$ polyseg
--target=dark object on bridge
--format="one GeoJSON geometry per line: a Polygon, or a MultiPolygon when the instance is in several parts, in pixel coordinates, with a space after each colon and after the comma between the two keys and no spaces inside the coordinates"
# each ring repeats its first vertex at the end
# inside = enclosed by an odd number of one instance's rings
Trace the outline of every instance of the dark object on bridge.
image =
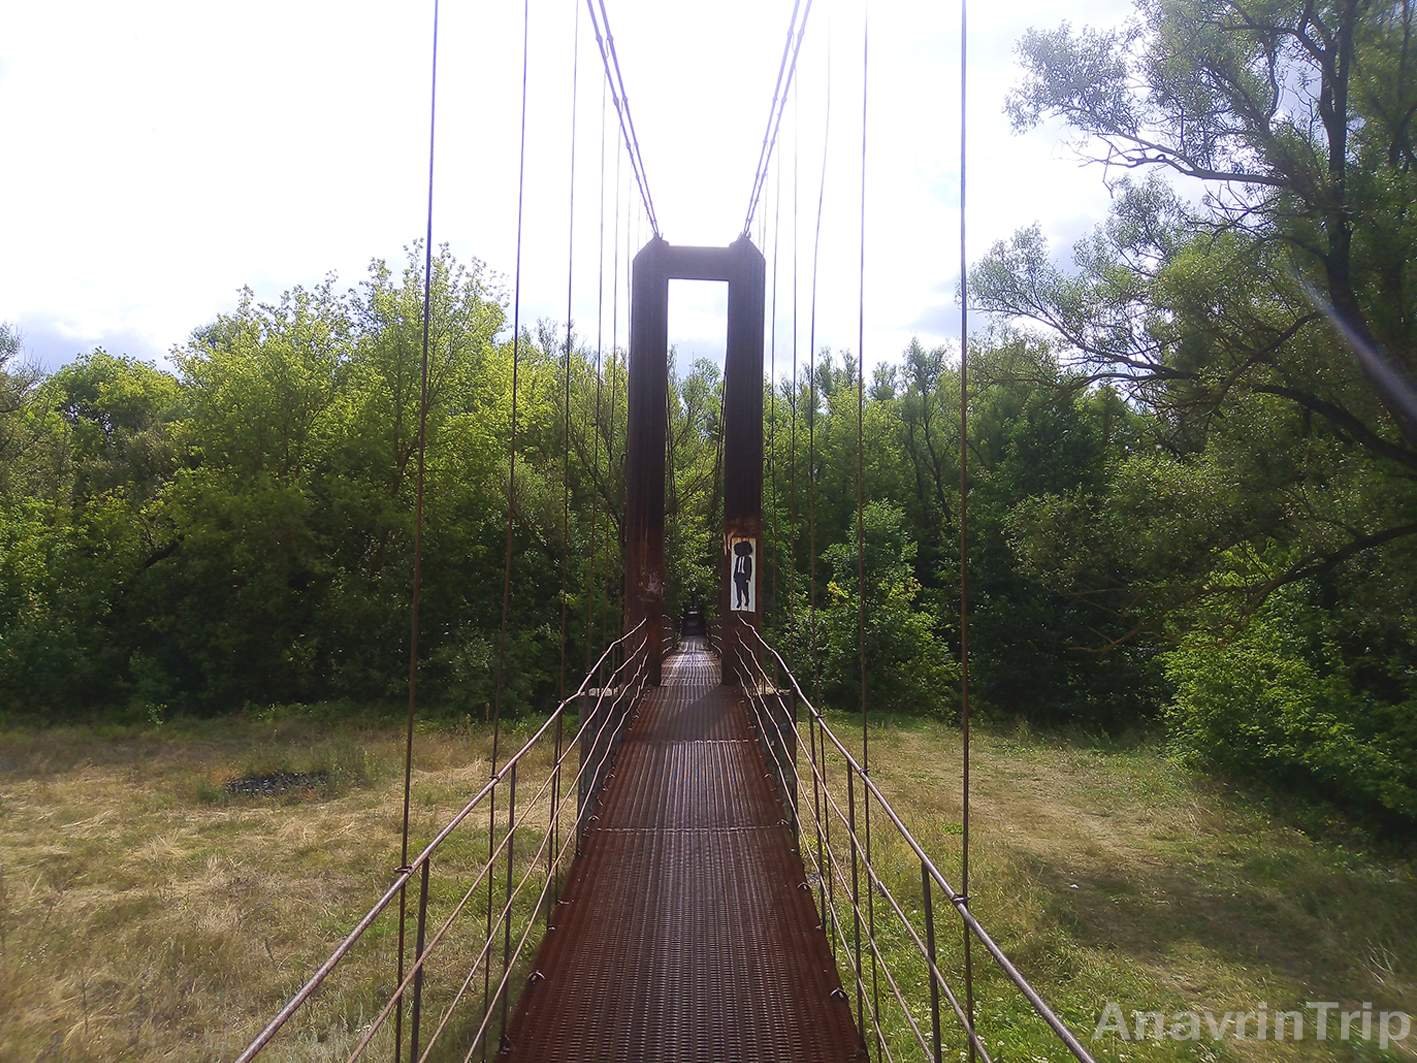
{"type": "Polygon", "coordinates": [[[717,661],[696,641],[670,663],[663,688],[649,691],[617,757],[617,764],[558,905],[554,932],[548,933],[530,967],[543,975],[528,984],[509,1027],[506,1045],[511,1060],[696,1061],[858,1060],[866,1058],[810,893],[799,888],[806,876],[760,746],[750,736],[744,700],[719,684],[717,661]]]}
{"type": "Polygon", "coordinates": [[[701,637],[707,635],[707,627],[702,608],[699,604],[694,604],[685,609],[681,621],[681,635],[688,637],[696,636],[701,637]]]}
{"type": "MultiPolygon", "coordinates": [[[[671,279],[727,281],[728,294],[723,421],[724,560],[720,576],[719,614],[727,614],[731,598],[728,544],[739,537],[760,541],[762,528],[761,504],[763,472],[763,370],[765,263],[761,253],[745,236],[726,248],[674,246],[659,238],[651,239],[636,255],[633,265],[625,477],[625,630],[646,619],[652,626],[664,610],[665,567],[663,541],[668,369],[668,284],[671,279]]],[[[649,683],[659,684],[664,651],[658,630],[650,630],[649,683]]],[[[723,683],[736,683],[736,635],[725,630],[723,683]]],[[[738,614],[760,628],[760,573],[754,572],[753,610],[738,614]]]]}

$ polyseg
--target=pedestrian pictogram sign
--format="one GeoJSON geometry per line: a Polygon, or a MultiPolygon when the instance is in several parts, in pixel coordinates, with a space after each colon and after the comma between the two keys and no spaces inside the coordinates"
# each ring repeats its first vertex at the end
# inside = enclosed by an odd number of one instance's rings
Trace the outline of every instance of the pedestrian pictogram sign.
{"type": "Polygon", "coordinates": [[[751,537],[735,537],[730,538],[729,560],[730,570],[730,610],[737,612],[756,612],[755,594],[756,580],[756,540],[751,537]]]}

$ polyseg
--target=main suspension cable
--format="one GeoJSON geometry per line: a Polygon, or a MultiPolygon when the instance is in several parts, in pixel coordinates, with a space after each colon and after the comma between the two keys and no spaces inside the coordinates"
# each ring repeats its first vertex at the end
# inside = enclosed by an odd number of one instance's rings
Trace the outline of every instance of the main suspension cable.
{"type": "Polygon", "coordinates": [[[590,14],[610,91],[620,125],[625,146],[646,213],[655,236],[659,237],[661,233],[655,212],[634,123],[604,0],[598,0],[599,21],[596,12],[596,0],[586,0],[586,7],[590,14]]]}
{"type": "Polygon", "coordinates": [[[794,0],[764,134],[751,188],[742,235],[748,235],[761,195],[778,136],[787,98],[787,90],[792,86],[813,0],[808,0],[799,23],[798,16],[801,0],[794,0]]]}
{"type": "MultiPolygon", "coordinates": [[[[439,0],[433,0],[426,223],[425,227],[419,410],[416,454],[413,565],[410,596],[410,615],[404,777],[401,826],[400,872],[409,866],[411,786],[417,694],[421,599],[427,428],[429,397],[429,359],[431,324],[432,243],[435,161],[439,0]]],[[[396,985],[402,985],[404,978],[406,880],[399,892],[399,906],[396,985]]],[[[400,993],[395,1025],[395,1059],[401,1056],[404,998],[400,993]]]]}

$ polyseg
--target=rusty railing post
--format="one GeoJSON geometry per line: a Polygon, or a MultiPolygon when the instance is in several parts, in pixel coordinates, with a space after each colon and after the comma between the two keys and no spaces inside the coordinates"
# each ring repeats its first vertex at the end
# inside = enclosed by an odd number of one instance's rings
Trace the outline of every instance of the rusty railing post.
{"type": "Polygon", "coordinates": [[[857,841],[856,826],[855,773],[848,765],[847,771],[848,785],[848,825],[850,854],[852,863],[851,880],[853,919],[853,971],[855,983],[858,1031],[865,1043],[864,1013],[864,991],[861,958],[862,931],[860,909],[859,863],[860,848],[857,841]]]}
{"type": "Polygon", "coordinates": [[[504,1051],[508,1044],[506,1031],[510,991],[509,970],[511,947],[512,896],[512,883],[514,872],[514,858],[516,817],[517,761],[511,766],[508,811],[506,872],[503,956],[502,968],[504,977],[500,1003],[500,1026],[499,1037],[501,1046],[504,1051]]]}
{"type": "Polygon", "coordinates": [[[785,755],[787,770],[785,776],[789,791],[788,800],[790,810],[791,826],[794,838],[800,838],[799,784],[797,766],[799,738],[798,729],[799,706],[795,690],[790,686],[785,690],[779,690],[780,694],[785,695],[785,725],[783,733],[787,744],[785,755]]]}
{"type": "Polygon", "coordinates": [[[598,774],[598,755],[599,721],[604,712],[604,687],[591,688],[577,699],[580,724],[579,752],[580,770],[577,784],[576,847],[577,855],[582,847],[590,818],[594,813],[596,785],[598,774]]]}
{"type": "Polygon", "coordinates": [[[557,709],[557,720],[555,730],[553,770],[554,775],[551,788],[550,821],[548,825],[550,836],[547,846],[547,896],[545,917],[548,928],[552,925],[553,915],[559,896],[559,875],[560,855],[559,851],[561,784],[561,768],[563,757],[563,730],[565,705],[557,709]]]}
{"type": "Polygon", "coordinates": [[[413,985],[413,999],[411,1011],[411,1034],[410,1059],[417,1062],[419,1053],[422,994],[424,975],[424,968],[422,962],[425,950],[427,906],[429,893],[430,871],[432,856],[422,861],[414,962],[416,966],[413,985]]]}
{"type": "Polygon", "coordinates": [[[923,906],[928,954],[933,1056],[935,1063],[942,1063],[942,1050],[937,957],[933,905],[933,886],[928,868],[922,860],[921,865],[923,906]]]}

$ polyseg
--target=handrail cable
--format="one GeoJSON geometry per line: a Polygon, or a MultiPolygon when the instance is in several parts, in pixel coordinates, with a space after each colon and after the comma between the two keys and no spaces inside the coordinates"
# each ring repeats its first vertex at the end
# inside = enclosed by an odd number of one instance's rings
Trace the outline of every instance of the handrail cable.
{"type": "MultiPolygon", "coordinates": [[[[360,940],[368,929],[399,895],[417,870],[423,868],[452,834],[495,790],[530,753],[552,726],[557,716],[564,713],[570,705],[590,691],[590,685],[614,652],[640,633],[646,622],[642,621],[607,646],[574,693],[559,703],[537,728],[440,829],[416,856],[397,871],[394,879],[381,896],[237,1059],[236,1063],[247,1063],[259,1053],[309,998],[317,991],[343,958],[360,940]]],[[[611,673],[612,680],[639,652],[638,646],[611,673]]],[[[562,752],[563,758],[570,749],[568,745],[562,752]]]]}
{"type": "Polygon", "coordinates": [[[596,18],[596,0],[586,0],[586,7],[590,14],[610,91],[621,129],[623,139],[648,220],[656,237],[661,236],[628,97],[604,0],[598,0],[600,19],[596,18]]]}
{"type": "MultiPolygon", "coordinates": [[[[452,909],[396,992],[404,990],[419,968],[423,966],[434,948],[451,927],[480,884],[492,871],[496,860],[512,843],[513,834],[524,825],[525,819],[513,824],[497,845],[490,859],[482,865],[475,878],[452,909]]],[[[529,801],[534,804],[551,788],[552,793],[550,816],[557,817],[566,799],[566,791],[555,785],[559,767],[570,749],[569,744],[565,750],[558,752],[553,768],[529,801]]],[[[391,995],[390,1000],[370,1024],[348,1058],[352,1061],[360,1057],[388,1015],[394,999],[391,995]]],[[[598,694],[594,711],[586,714],[572,740],[572,745],[579,742],[596,716],[605,696],[603,687],[598,694]]],[[[547,840],[554,849],[556,834],[548,830],[541,845],[528,862],[527,878],[536,868],[538,858],[548,848],[547,840]]],[[[487,939],[482,951],[473,963],[463,987],[464,992],[489,952],[494,936],[487,939]]],[[[444,1012],[443,1020],[435,1030],[419,1060],[425,1059],[432,1049],[448,1015],[461,997],[460,993],[444,1012]]],[[[593,749],[599,748],[599,740],[614,713],[608,713],[602,721],[592,744],[593,749]]],[[[575,777],[571,780],[570,789],[574,789],[590,764],[589,758],[580,765],[575,777]]],[[[618,675],[630,661],[639,659],[638,655],[644,641],[640,646],[617,667],[614,675],[618,675]]],[[[633,679],[612,702],[610,708],[614,709],[633,684],[633,679]]],[[[559,707],[548,720],[548,724],[554,717],[559,728],[564,718],[564,712],[559,707]]],[[[623,725],[629,714],[622,714],[617,730],[623,725]]],[[[571,699],[563,699],[561,706],[568,704],[571,699]]]]}
{"type": "MultiPolygon", "coordinates": [[[[788,710],[781,696],[782,692],[766,673],[756,655],[756,651],[752,651],[746,656],[753,664],[756,683],[744,683],[744,689],[748,691],[750,704],[758,721],[760,733],[765,733],[763,726],[763,712],[759,710],[759,701],[766,708],[766,693],[771,692],[779,707],[786,714],[788,710]]],[[[868,869],[876,885],[892,904],[924,955],[924,945],[920,943],[899,905],[894,903],[894,897],[886,886],[875,874],[868,863],[868,869]]],[[[916,1032],[917,1038],[921,1037],[908,1006],[900,996],[899,991],[882,958],[881,962],[887,973],[888,981],[896,990],[898,1000],[902,1005],[907,1020],[916,1032]]],[[[841,813],[839,804],[823,786],[823,792],[827,793],[826,811],[835,811],[843,824],[851,830],[849,816],[841,813]]],[[[777,749],[785,748],[781,743],[786,741],[781,727],[770,711],[767,711],[767,721],[771,724],[779,742],[777,749]]],[[[840,929],[841,918],[834,904],[827,908],[839,936],[844,939],[844,931],[840,929]]],[[[773,759],[779,782],[786,788],[787,782],[777,755],[777,750],[773,750],[773,759]]],[[[833,869],[839,877],[844,877],[834,852],[829,848],[826,854],[833,869]]],[[[818,771],[814,746],[813,758],[810,762],[813,773],[814,783],[825,783],[825,779],[818,771]]],[[[953,1003],[956,999],[939,971],[935,968],[934,975],[941,980],[949,1000],[953,1003]]],[[[822,867],[817,861],[822,858],[819,853],[813,860],[813,865],[819,878],[824,877],[822,867]]],[[[792,768],[795,780],[801,785],[801,775],[793,761],[792,768]]],[[[821,814],[821,809],[813,809],[814,823],[821,814]]],[[[964,1012],[956,1006],[955,1011],[963,1022],[964,1012]]],[[[815,724],[815,718],[809,714],[809,728],[815,724]]],[[[873,1006],[879,1012],[879,1003],[873,1006]]],[[[860,974],[858,966],[855,973],[860,974]]],[[[820,822],[816,827],[820,831],[820,822]]]]}
{"type": "Polygon", "coordinates": [[[801,0],[794,0],[785,39],[776,82],[769,110],[767,123],[751,187],[748,206],[742,234],[748,235],[761,195],[777,140],[787,97],[787,90],[794,87],[794,79],[807,24],[814,0],[808,0],[799,23],[797,18],[801,0]]]}
{"type": "MultiPolygon", "coordinates": [[[[782,729],[770,711],[765,712],[759,708],[759,701],[766,710],[766,693],[770,691],[784,713],[788,710],[781,698],[781,693],[764,670],[754,651],[747,656],[754,666],[753,683],[744,683],[744,688],[748,693],[749,703],[757,720],[759,732],[765,734],[764,717],[771,724],[780,744],[786,740],[782,729]]],[[[881,954],[873,935],[869,941],[874,960],[878,961],[907,1021],[924,1051],[929,1055],[930,1051],[915,1019],[887,963],[881,954]]],[[[885,883],[881,881],[868,861],[867,871],[876,887],[890,903],[924,956],[925,947],[919,940],[903,911],[885,883]]],[[[878,1052],[888,1059],[893,1058],[881,1035],[878,999],[874,1001],[872,1015],[874,1028],[877,1034],[878,1052]]],[[[827,791],[827,810],[835,812],[855,840],[850,815],[842,813],[838,801],[827,791]]],[[[833,928],[845,949],[847,942],[840,915],[833,904],[828,910],[833,928]]],[[[845,874],[833,850],[828,849],[826,854],[835,875],[844,878],[845,874]]],[[[775,749],[773,753],[774,768],[780,784],[786,789],[787,781],[775,749]]],[[[823,867],[816,862],[819,857],[813,857],[813,864],[817,877],[823,877],[823,867]]],[[[853,970],[860,984],[861,973],[859,959],[853,970]]],[[[859,902],[853,901],[854,917],[860,919],[859,902]]],[[[793,767],[795,781],[800,785],[801,776],[794,763],[793,767]]],[[[944,979],[936,968],[933,974],[944,979]]],[[[957,1014],[963,1019],[963,1012],[957,1009],[957,1014]]],[[[946,982],[946,992],[952,997],[946,982]]],[[[819,813],[814,811],[814,820],[819,813]]]]}
{"type": "MultiPolygon", "coordinates": [[[[981,1053],[986,1063],[992,1063],[987,1049],[968,1023],[957,996],[936,963],[930,961],[928,947],[919,937],[892,891],[880,878],[871,864],[867,863],[867,871],[875,887],[888,902],[930,968],[935,989],[942,990],[966,1033],[981,1053]]],[[[925,1042],[924,1037],[885,960],[873,938],[871,945],[907,1021],[926,1055],[931,1058],[940,1058],[925,1042]]],[[[774,684],[770,683],[756,656],[750,653],[749,658],[753,663],[764,689],[771,689],[781,709],[787,710],[774,684]]],[[[761,731],[765,713],[757,705],[761,701],[766,709],[766,697],[750,694],[749,699],[761,731]]],[[[849,816],[842,813],[838,802],[828,794],[827,811],[833,811],[850,831],[849,816]]],[[[833,905],[829,910],[833,927],[844,943],[840,914],[833,905]]],[[[770,711],[765,714],[780,742],[784,738],[782,730],[770,711]]],[[[843,874],[834,851],[828,849],[827,854],[831,867],[838,876],[843,874]]],[[[786,779],[780,764],[774,766],[780,783],[785,786],[786,779]]],[[[819,878],[823,876],[823,869],[815,857],[812,864],[819,878]]],[[[875,1027],[879,1035],[879,1004],[873,1013],[875,1027]]],[[[794,777],[800,786],[802,776],[793,764],[794,777]]],[[[813,762],[814,782],[821,778],[813,762]]],[[[885,1055],[889,1057],[889,1049],[883,1044],[885,1055]]],[[[814,723],[809,715],[809,727],[814,723]]],[[[820,813],[814,811],[814,821],[820,813]]]]}
{"type": "MultiPolygon", "coordinates": [[[[445,1009],[424,1053],[416,1063],[423,1063],[428,1057],[437,1039],[441,1034],[470,984],[477,969],[487,957],[492,942],[490,938],[475,959],[462,985],[445,1009]]],[[[509,927],[513,903],[537,866],[542,852],[547,850],[552,835],[548,833],[543,836],[541,844],[528,862],[528,869],[514,889],[509,887],[503,907],[497,915],[509,927]]],[[[503,1021],[505,1026],[505,1005],[508,999],[506,989],[511,970],[511,961],[518,958],[536,922],[535,918],[528,920],[517,947],[503,965],[503,974],[492,1000],[503,1002],[503,1021]]],[[[632,660],[640,662],[635,673],[623,690],[628,691],[638,683],[638,688],[632,702],[643,692],[646,671],[643,651],[647,641],[643,638],[635,650],[620,667],[632,660]]],[[[476,1052],[491,1020],[492,1012],[491,1007],[485,1007],[482,1022],[470,1045],[466,1059],[471,1059],[472,1054],[476,1052]]],[[[607,745],[607,749],[630,719],[630,712],[619,713],[615,731],[607,745]]],[[[532,910],[537,909],[546,901],[551,885],[551,879],[547,878],[532,910]]],[[[572,843],[569,837],[554,854],[554,863],[558,865],[572,843]]],[[[592,749],[599,749],[599,739],[613,714],[607,714],[596,734],[592,749]]],[[[590,758],[579,767],[570,789],[575,787],[591,762],[590,758]]],[[[506,838],[510,838],[524,820],[510,825],[506,838]]],[[[578,733],[583,733],[586,725],[595,713],[587,714],[587,720],[578,733]]],[[[612,709],[620,702],[623,692],[612,703],[612,709]]],[[[491,966],[489,962],[483,969],[490,972],[491,966]]],[[[509,868],[511,859],[509,850],[509,868]]],[[[561,800],[565,800],[564,793],[561,800]]],[[[600,703],[598,699],[597,710],[600,703]]]]}
{"type": "MultiPolygon", "coordinates": [[[[415,502],[413,560],[410,601],[407,709],[401,830],[400,869],[408,866],[414,735],[416,713],[422,573],[427,428],[429,397],[429,356],[431,321],[432,242],[435,161],[439,0],[434,0],[430,70],[429,131],[426,224],[425,228],[419,411],[415,481],[415,502]]],[[[397,943],[396,982],[403,982],[407,904],[406,889],[400,886],[397,943]]],[[[400,1058],[402,1044],[403,994],[399,992],[395,1060],[400,1058]]],[[[426,910],[419,910],[420,936],[426,910]]],[[[415,1009],[419,1006],[415,990],[415,1009]]]]}
{"type": "MultiPolygon", "coordinates": [[[[806,707],[809,720],[832,745],[848,770],[856,775],[907,846],[920,861],[927,879],[940,889],[959,915],[967,930],[989,953],[1000,969],[1028,1000],[1033,1009],[1068,1048],[1075,1059],[1091,1063],[1092,1057],[1063,1022],[1056,1015],[973,915],[964,894],[956,890],[942,874],[873,779],[865,773],[859,760],[834,732],[821,712],[804,693],[799,682],[781,655],[754,629],[751,639],[770,655],[790,684],[790,689],[799,703],[806,707]]],[[[752,627],[740,618],[742,627],[752,627]]],[[[825,777],[823,773],[822,785],[825,790],[825,777]]],[[[968,1029],[974,1027],[972,1017],[968,1029]]],[[[770,682],[764,685],[776,689],[770,682]]]]}
{"type": "MultiPolygon", "coordinates": [[[[484,1014],[481,1022],[464,1057],[464,1063],[469,1062],[488,1031],[493,1014],[488,1010],[484,1014]]],[[[505,1027],[505,1005],[509,999],[508,986],[511,975],[511,966],[509,962],[503,964],[503,972],[496,990],[496,998],[503,1002],[503,1022],[505,1027]]],[[[501,914],[510,926],[512,904],[521,889],[531,877],[530,868],[508,897],[501,914]]],[[[519,958],[530,936],[535,920],[528,920],[515,949],[511,953],[511,960],[519,958]]],[[[644,659],[641,657],[641,665],[635,676],[642,692],[646,671],[644,659]]],[[[549,879],[543,885],[536,902],[536,908],[545,902],[550,884],[549,879]]],[[[452,1006],[450,1006],[434,1035],[441,1033],[452,1013],[452,1006]]],[[[570,845],[569,837],[556,855],[558,859],[565,854],[570,845]]],[[[617,734],[628,720],[628,714],[622,714],[616,729],[617,734]]],[[[422,1063],[429,1057],[427,1052],[417,1062],[422,1063]]],[[[542,848],[546,846],[549,835],[543,837],[542,848]]],[[[490,971],[490,964],[485,969],[490,971]]]]}

